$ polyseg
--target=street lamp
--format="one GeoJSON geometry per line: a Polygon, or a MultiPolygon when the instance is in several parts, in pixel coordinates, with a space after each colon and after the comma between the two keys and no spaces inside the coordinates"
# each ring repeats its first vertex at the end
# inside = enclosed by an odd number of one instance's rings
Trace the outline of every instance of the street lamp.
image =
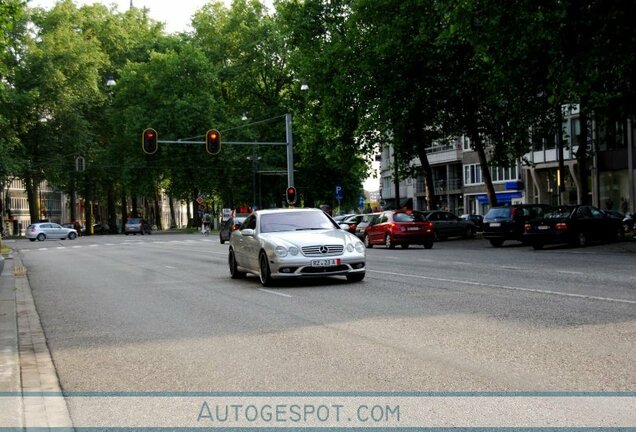
{"type": "Polygon", "coordinates": [[[301,84],[300,89],[301,91],[305,91],[309,90],[309,87],[306,81],[304,79],[301,84]]]}
{"type": "Polygon", "coordinates": [[[247,121],[248,119],[247,112],[244,112],[242,115],[241,120],[243,121],[247,121]]]}

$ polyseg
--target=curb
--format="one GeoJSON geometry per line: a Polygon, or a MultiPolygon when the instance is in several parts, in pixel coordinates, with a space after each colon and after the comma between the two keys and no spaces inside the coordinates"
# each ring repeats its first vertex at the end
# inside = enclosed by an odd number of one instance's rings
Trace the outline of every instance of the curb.
{"type": "Polygon", "coordinates": [[[0,391],[10,394],[0,398],[0,428],[72,428],[72,423],[66,402],[63,398],[46,398],[45,393],[61,393],[61,388],[34,302],[27,276],[27,269],[23,266],[19,255],[15,255],[13,261],[12,274],[5,273],[0,279],[0,370],[4,371],[0,376],[0,391]]]}

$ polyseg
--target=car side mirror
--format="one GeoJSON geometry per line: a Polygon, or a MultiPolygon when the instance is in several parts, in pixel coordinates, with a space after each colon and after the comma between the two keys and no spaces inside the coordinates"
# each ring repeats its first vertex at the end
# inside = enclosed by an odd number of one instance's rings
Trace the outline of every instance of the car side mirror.
{"type": "Polygon", "coordinates": [[[350,227],[348,224],[344,224],[343,223],[339,224],[339,227],[343,230],[348,231],[350,227]]]}
{"type": "Polygon", "coordinates": [[[254,230],[252,229],[246,229],[248,228],[241,230],[240,232],[243,236],[252,237],[254,236],[254,230]]]}

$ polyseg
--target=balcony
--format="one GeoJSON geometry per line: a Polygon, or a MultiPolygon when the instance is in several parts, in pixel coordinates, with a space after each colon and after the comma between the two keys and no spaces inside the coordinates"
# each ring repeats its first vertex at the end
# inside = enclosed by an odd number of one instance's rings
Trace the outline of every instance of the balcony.
{"type": "MultiPolygon", "coordinates": [[[[452,178],[448,180],[444,179],[438,179],[434,180],[434,191],[436,195],[457,194],[463,192],[462,187],[463,189],[462,178],[452,178]]],[[[424,183],[423,179],[419,179],[416,183],[416,187],[415,192],[417,195],[421,195],[425,194],[425,190],[424,183]]]]}
{"type": "Polygon", "coordinates": [[[462,149],[461,144],[455,143],[448,143],[450,144],[434,145],[426,149],[428,160],[430,165],[435,165],[453,162],[462,161],[462,149]]]}

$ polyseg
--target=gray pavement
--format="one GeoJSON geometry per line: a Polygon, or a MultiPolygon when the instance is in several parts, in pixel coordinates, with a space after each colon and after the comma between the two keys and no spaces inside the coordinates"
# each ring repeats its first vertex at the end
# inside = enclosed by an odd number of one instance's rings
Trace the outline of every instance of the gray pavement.
{"type": "Polygon", "coordinates": [[[0,427],[20,429],[25,428],[59,427],[70,428],[72,424],[64,398],[47,398],[42,393],[60,393],[61,389],[35,306],[27,276],[27,271],[17,254],[4,261],[5,265],[0,277],[0,395],[0,427]]]}

